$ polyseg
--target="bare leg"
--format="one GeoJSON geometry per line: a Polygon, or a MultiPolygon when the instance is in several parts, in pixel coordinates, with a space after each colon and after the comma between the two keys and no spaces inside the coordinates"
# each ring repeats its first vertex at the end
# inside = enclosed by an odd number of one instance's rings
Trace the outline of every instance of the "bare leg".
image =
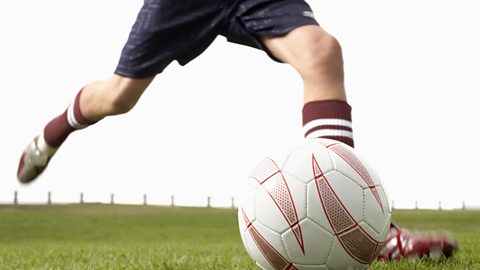
{"type": "Polygon", "coordinates": [[[69,106],[65,112],[51,120],[45,127],[41,133],[32,141],[22,154],[17,172],[17,176],[20,182],[25,183],[29,183],[38,177],[47,166],[51,158],[62,144],[73,131],[84,128],[102,119],[107,116],[122,114],[127,112],[133,108],[154,77],[142,79],[135,79],[114,75],[109,80],[92,82],[84,87],[77,95],[73,103],[69,106]]]}
{"type": "Polygon", "coordinates": [[[268,49],[280,60],[291,65],[298,71],[304,82],[304,103],[319,100],[341,100],[346,101],[346,97],[344,84],[343,61],[341,47],[337,40],[320,27],[315,25],[309,25],[300,27],[281,37],[265,37],[263,40],[268,49]]]}
{"type": "Polygon", "coordinates": [[[80,100],[80,110],[85,118],[93,122],[98,121],[107,116],[122,114],[127,112],[133,108],[154,77],[142,79],[135,79],[114,75],[108,80],[92,82],[83,88],[80,100]]]}
{"type": "Polygon", "coordinates": [[[303,80],[304,86],[304,94],[303,121],[305,137],[310,138],[328,138],[343,142],[354,147],[351,118],[351,107],[347,104],[344,84],[343,61],[341,47],[337,40],[317,25],[308,25],[297,28],[284,36],[278,37],[265,37],[263,40],[268,49],[279,59],[293,66],[298,72],[303,80]]]}

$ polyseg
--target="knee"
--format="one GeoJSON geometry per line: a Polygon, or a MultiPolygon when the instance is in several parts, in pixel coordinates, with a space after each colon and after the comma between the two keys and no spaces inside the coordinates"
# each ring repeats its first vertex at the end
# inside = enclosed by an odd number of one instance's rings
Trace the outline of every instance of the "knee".
{"type": "Polygon", "coordinates": [[[312,36],[307,44],[303,49],[299,61],[299,68],[302,75],[307,76],[311,75],[315,76],[323,72],[327,72],[330,70],[336,70],[343,69],[343,64],[342,49],[340,44],[337,39],[328,33],[321,34],[323,35],[312,36]]]}
{"type": "Polygon", "coordinates": [[[107,91],[109,94],[105,103],[108,115],[115,115],[124,114],[130,111],[135,105],[137,101],[131,98],[126,92],[129,89],[124,89],[120,86],[110,84],[105,87],[111,88],[107,91]]]}

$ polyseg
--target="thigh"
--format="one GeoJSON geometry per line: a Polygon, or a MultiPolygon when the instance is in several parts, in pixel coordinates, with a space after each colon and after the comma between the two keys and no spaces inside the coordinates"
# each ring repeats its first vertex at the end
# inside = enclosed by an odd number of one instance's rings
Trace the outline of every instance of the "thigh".
{"type": "Polygon", "coordinates": [[[217,36],[221,28],[224,16],[225,0],[146,0],[139,13],[124,47],[115,73],[124,77],[143,78],[150,77],[162,72],[167,65],[175,60],[184,65],[203,52],[217,36]]]}
{"type": "Polygon", "coordinates": [[[235,8],[234,15],[228,19],[228,26],[222,34],[230,41],[263,50],[273,59],[277,61],[282,61],[272,53],[270,49],[265,43],[265,39],[269,37],[284,37],[293,30],[302,26],[311,25],[319,26],[309,5],[303,0],[280,0],[276,1],[268,0],[240,0],[235,8]]]}

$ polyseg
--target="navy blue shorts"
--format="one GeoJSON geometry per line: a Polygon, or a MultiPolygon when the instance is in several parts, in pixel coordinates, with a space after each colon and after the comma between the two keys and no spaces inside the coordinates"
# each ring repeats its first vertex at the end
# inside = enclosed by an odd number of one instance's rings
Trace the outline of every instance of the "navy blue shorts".
{"type": "Polygon", "coordinates": [[[298,27],[304,25],[318,24],[314,18],[311,8],[304,0],[145,0],[122,52],[115,74],[133,78],[143,78],[150,77],[162,72],[172,61],[177,60],[180,65],[184,65],[202,53],[214,40],[219,35],[226,37],[228,41],[264,50],[272,59],[276,60],[265,47],[261,40],[261,36],[281,36],[298,27]]]}

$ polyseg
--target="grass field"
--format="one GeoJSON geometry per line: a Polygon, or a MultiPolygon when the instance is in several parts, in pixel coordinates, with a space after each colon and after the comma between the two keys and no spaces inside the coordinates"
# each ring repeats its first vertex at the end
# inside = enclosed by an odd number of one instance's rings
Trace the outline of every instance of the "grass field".
{"type": "MultiPolygon", "coordinates": [[[[236,211],[228,209],[198,208],[179,208],[152,206],[87,205],[28,206],[0,206],[0,270],[26,269],[30,270],[53,269],[65,270],[70,269],[236,269],[256,269],[255,265],[245,252],[238,233],[236,211]]],[[[370,269],[480,269],[480,211],[394,211],[396,223],[417,230],[446,229],[454,233],[460,243],[461,251],[452,259],[433,263],[427,260],[407,261],[386,264],[374,263],[370,269]]]]}

